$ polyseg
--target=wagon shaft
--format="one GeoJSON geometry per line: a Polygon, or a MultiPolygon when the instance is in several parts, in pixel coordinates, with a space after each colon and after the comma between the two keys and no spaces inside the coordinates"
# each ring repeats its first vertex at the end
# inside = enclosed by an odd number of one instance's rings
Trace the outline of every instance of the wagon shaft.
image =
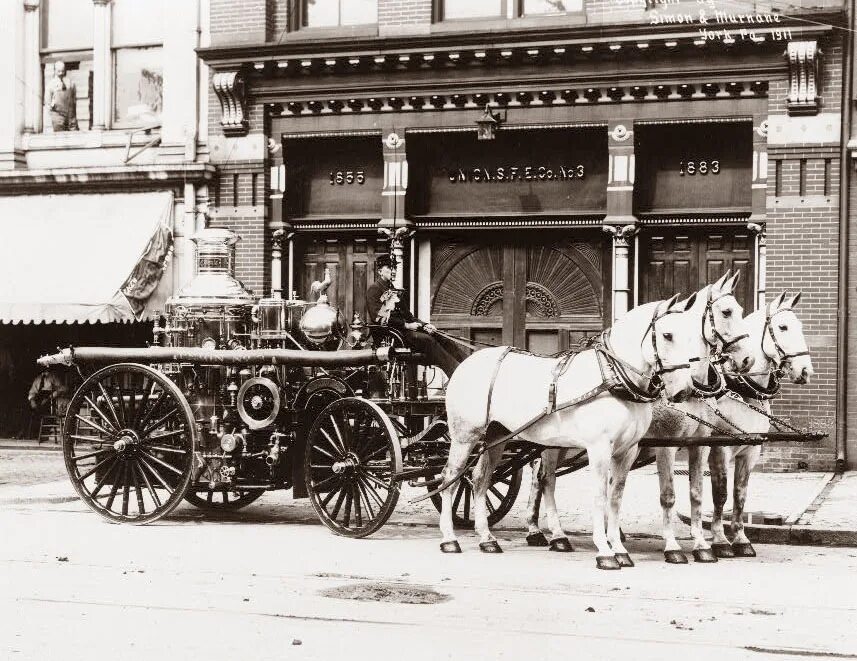
{"type": "Polygon", "coordinates": [[[47,355],[38,359],[38,364],[44,367],[55,365],[70,365],[78,363],[102,363],[125,362],[150,363],[191,363],[205,365],[282,365],[300,367],[346,367],[388,362],[395,353],[405,355],[406,350],[394,350],[388,347],[360,350],[346,350],[333,352],[281,349],[227,350],[212,350],[199,348],[183,347],[114,348],[106,347],[79,347],[65,349],[55,354],[47,355]]]}

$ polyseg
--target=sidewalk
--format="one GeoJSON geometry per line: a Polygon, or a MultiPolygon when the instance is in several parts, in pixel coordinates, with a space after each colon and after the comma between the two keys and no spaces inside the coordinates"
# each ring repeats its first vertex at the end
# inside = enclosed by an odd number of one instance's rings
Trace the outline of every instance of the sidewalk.
{"type": "MultiPolygon", "coordinates": [[[[744,529],[751,540],[759,543],[857,546],[857,470],[838,475],[827,473],[754,473],[750,481],[746,507],[748,519],[744,529]]],[[[660,537],[662,516],[659,501],[659,488],[656,468],[652,464],[635,471],[629,476],[622,507],[622,527],[632,537],[660,537]]],[[[591,483],[587,470],[557,480],[557,500],[563,525],[571,533],[591,534],[591,483]]],[[[69,503],[78,499],[68,479],[28,486],[0,485],[0,506],[69,503]]],[[[272,492],[244,511],[270,512],[271,516],[286,522],[296,520],[309,522],[317,520],[308,500],[292,500],[290,492],[272,492]]],[[[409,501],[423,494],[405,485],[390,524],[437,527],[438,514],[429,501],[414,504],[409,501]]],[[[495,529],[505,537],[517,536],[525,527],[524,520],[530,481],[529,470],[525,469],[521,490],[514,508],[495,529]]],[[[676,523],[676,534],[688,540],[689,491],[687,474],[679,474],[675,476],[676,508],[680,521],[676,523]]],[[[0,455],[11,450],[57,453],[57,464],[62,465],[61,446],[50,443],[39,444],[35,441],[0,439],[0,455]]],[[[707,525],[711,511],[710,480],[704,479],[704,519],[707,525]]],[[[177,511],[197,512],[188,505],[177,511]]],[[[677,463],[677,470],[687,469],[685,464],[677,463]]],[[[727,514],[731,509],[731,496],[726,505],[727,514]]]]}

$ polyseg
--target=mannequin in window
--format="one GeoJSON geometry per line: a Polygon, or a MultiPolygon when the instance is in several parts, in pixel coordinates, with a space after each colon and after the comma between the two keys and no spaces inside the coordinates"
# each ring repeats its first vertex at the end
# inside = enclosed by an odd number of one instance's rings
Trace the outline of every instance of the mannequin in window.
{"type": "Polygon", "coordinates": [[[65,62],[59,61],[54,64],[54,77],[48,82],[45,104],[49,110],[54,132],[78,130],[78,124],[76,114],[77,91],[75,84],[66,76],[65,62]]]}

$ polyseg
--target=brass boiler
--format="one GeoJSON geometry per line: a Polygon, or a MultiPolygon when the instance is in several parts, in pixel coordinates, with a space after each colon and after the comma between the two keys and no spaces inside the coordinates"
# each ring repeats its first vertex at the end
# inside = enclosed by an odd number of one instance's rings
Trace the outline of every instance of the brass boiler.
{"type": "Polygon", "coordinates": [[[167,346],[178,347],[200,347],[210,349],[226,349],[249,348],[250,332],[250,317],[248,307],[239,305],[203,306],[189,306],[173,301],[168,301],[165,312],[167,321],[165,331],[167,338],[167,346]]]}
{"type": "Polygon", "coordinates": [[[310,304],[305,301],[296,299],[268,298],[261,298],[252,310],[253,338],[267,345],[281,344],[285,342],[290,345],[299,342],[300,321],[306,307],[310,304]]]}

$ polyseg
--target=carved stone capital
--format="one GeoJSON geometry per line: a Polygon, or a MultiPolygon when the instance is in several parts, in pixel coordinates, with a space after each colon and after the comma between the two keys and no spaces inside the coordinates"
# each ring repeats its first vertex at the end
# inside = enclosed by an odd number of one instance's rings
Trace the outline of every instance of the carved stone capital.
{"type": "Polygon", "coordinates": [[[26,12],[31,12],[39,9],[40,4],[40,0],[24,0],[24,8],[26,12]]]}
{"type": "Polygon", "coordinates": [[[246,109],[246,89],[243,74],[240,70],[231,72],[219,72],[214,74],[212,78],[212,85],[220,103],[221,109],[221,124],[224,134],[228,136],[241,136],[247,134],[249,127],[246,109]]]}
{"type": "Polygon", "coordinates": [[[820,87],[820,61],[822,53],[815,40],[810,41],[793,41],[789,42],[786,53],[789,69],[789,93],[787,99],[787,106],[789,115],[815,115],[819,113],[821,100],[818,94],[820,87]]]}
{"type": "Polygon", "coordinates": [[[604,231],[612,236],[615,243],[619,245],[627,245],[630,239],[634,237],[639,231],[639,226],[634,224],[620,225],[612,225],[606,224],[602,226],[603,231],[604,231]]]}

